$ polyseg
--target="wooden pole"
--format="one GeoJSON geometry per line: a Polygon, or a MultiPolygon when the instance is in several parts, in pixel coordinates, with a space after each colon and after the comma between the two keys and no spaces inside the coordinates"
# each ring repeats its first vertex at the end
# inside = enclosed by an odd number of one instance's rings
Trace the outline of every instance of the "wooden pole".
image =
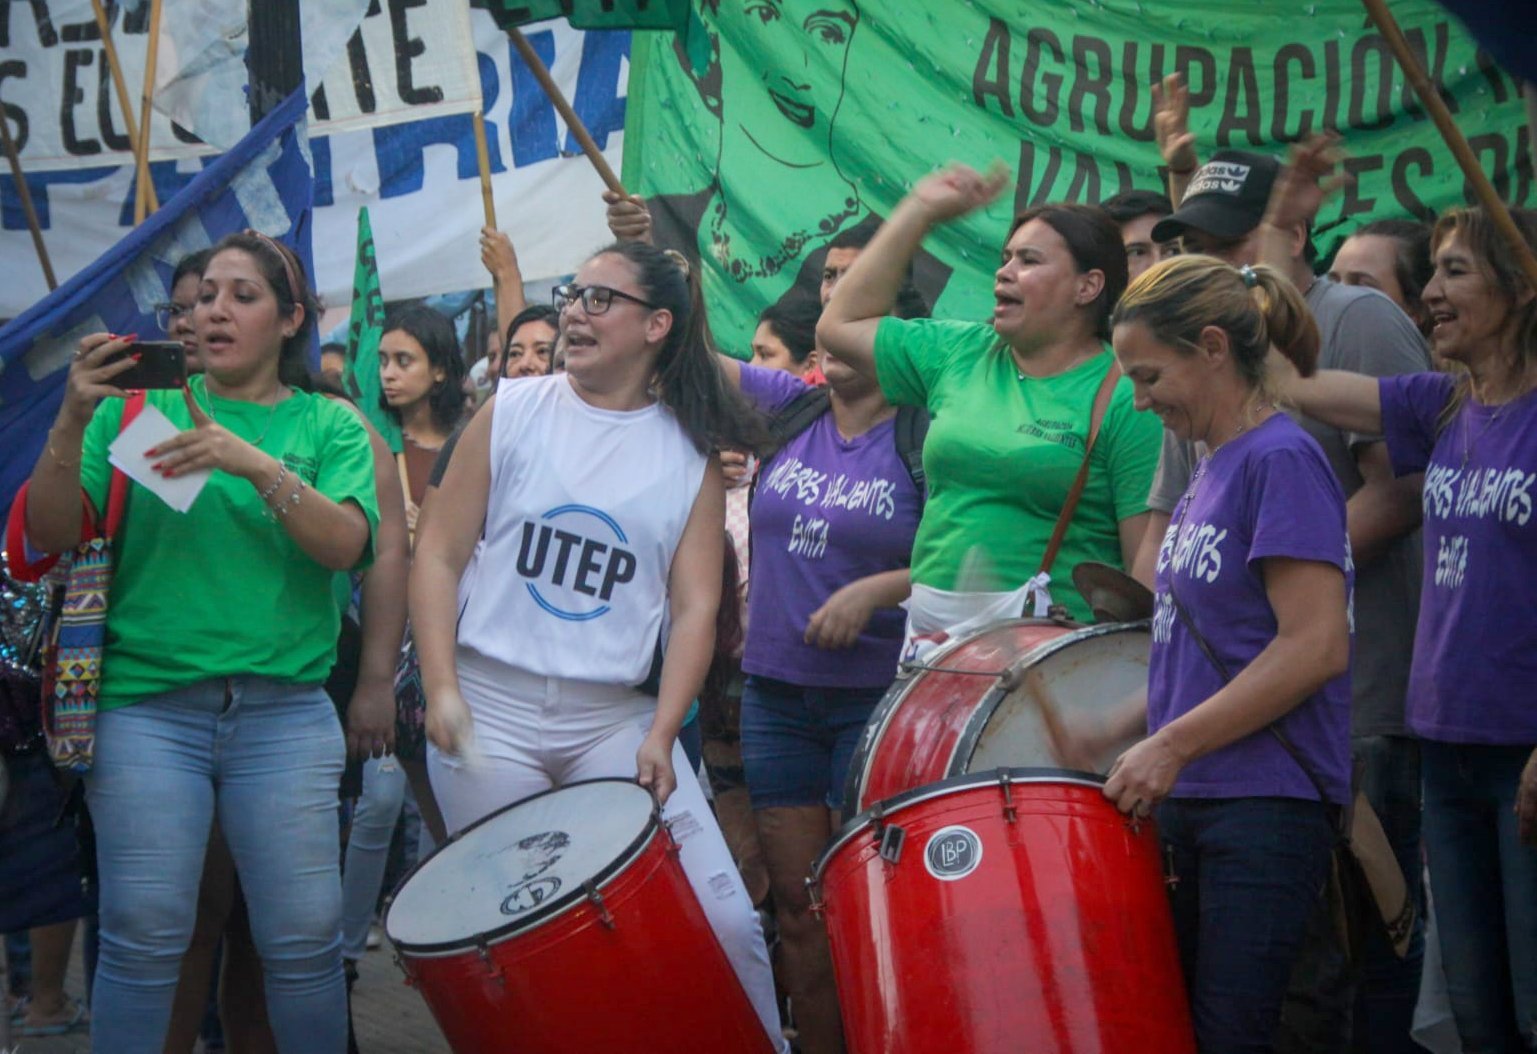
{"type": "Polygon", "coordinates": [[[9,119],[0,107],[0,138],[33,240],[35,249],[50,291],[56,289],[58,284],[47,251],[28,186],[25,180],[18,153],[9,131],[9,119]]]}
{"type": "Polygon", "coordinates": [[[1369,16],[1392,50],[1424,107],[1429,114],[1475,192],[1478,201],[1507,242],[1529,285],[1537,291],[1537,260],[1476,158],[1440,96],[1424,72],[1384,0],[1362,0],[1369,16]]]}
{"type": "Polygon", "coordinates": [[[1528,81],[1523,84],[1523,93],[1525,101],[1529,135],[1529,145],[1530,159],[1534,172],[1537,172],[1537,83],[1528,81]]]}
{"type": "Polygon", "coordinates": [[[162,0],[151,0],[150,16],[145,65],[145,72],[140,113],[138,148],[136,152],[137,174],[137,192],[135,204],[135,225],[143,223],[151,210],[149,202],[150,194],[148,189],[151,179],[148,156],[152,115],[152,109],[162,8],[162,0]]]}
{"type": "MultiPolygon", "coordinates": [[[[138,126],[135,119],[130,95],[111,33],[110,21],[101,0],[92,0],[93,10],[123,117],[128,138],[134,155],[136,172],[138,168],[138,126]]],[[[146,185],[150,211],[158,210],[159,204],[152,181],[146,185]]]]}
{"type": "Polygon", "coordinates": [[[608,188],[623,197],[629,196],[622,184],[551,76],[548,69],[518,28],[508,28],[508,34],[520,55],[582,148],[584,152],[608,188]]]}
{"type": "Polygon", "coordinates": [[[482,112],[478,109],[473,115],[473,124],[485,223],[490,228],[497,229],[494,198],[492,188],[488,146],[485,125],[482,112]]]}

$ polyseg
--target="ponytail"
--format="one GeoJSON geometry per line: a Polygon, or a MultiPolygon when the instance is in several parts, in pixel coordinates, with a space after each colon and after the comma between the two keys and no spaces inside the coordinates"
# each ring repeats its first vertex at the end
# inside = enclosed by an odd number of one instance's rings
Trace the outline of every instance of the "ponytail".
{"type": "Polygon", "coordinates": [[[1234,364],[1241,377],[1256,391],[1265,385],[1267,351],[1273,345],[1292,362],[1304,377],[1316,370],[1320,344],[1319,330],[1301,295],[1287,278],[1269,267],[1246,267],[1240,270],[1209,256],[1184,255],[1162,262],[1140,275],[1121,298],[1112,318],[1113,326],[1136,321],[1146,326],[1158,341],[1182,349],[1196,346],[1203,327],[1215,326],[1227,333],[1234,364]]]}
{"type": "Polygon", "coordinates": [[[674,321],[657,358],[654,384],[659,400],[669,409],[700,451],[706,453],[725,448],[764,453],[773,447],[764,419],[736,389],[727,384],[715,360],[697,273],[679,254],[658,249],[644,242],[616,242],[593,255],[618,255],[633,265],[638,283],[651,303],[670,312],[674,321]]]}

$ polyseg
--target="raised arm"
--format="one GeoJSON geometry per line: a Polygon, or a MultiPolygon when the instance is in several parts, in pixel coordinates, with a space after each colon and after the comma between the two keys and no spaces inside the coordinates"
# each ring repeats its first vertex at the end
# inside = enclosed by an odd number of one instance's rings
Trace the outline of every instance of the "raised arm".
{"type": "Polygon", "coordinates": [[[1178,208],[1199,165],[1199,158],[1195,148],[1195,137],[1189,130],[1189,92],[1184,76],[1177,72],[1164,77],[1161,85],[1153,85],[1154,127],[1158,147],[1167,171],[1169,199],[1174,207],[1178,208]]]}
{"type": "Polygon", "coordinates": [[[427,735],[445,753],[456,754],[468,746],[472,728],[471,715],[461,695],[455,662],[458,583],[473,553],[485,520],[490,488],[490,437],[495,403],[493,399],[476,414],[459,439],[429,516],[421,518],[409,583],[409,609],[427,703],[427,735]]]}
{"type": "Polygon", "coordinates": [[[526,307],[521,270],[510,236],[504,232],[487,226],[482,228],[480,241],[482,262],[491,274],[496,305],[498,342],[504,342],[513,318],[526,307]]]}
{"type": "Polygon", "coordinates": [[[954,164],[921,180],[900,203],[834,289],[831,300],[824,309],[817,328],[818,343],[857,371],[871,376],[875,374],[874,348],[877,325],[890,311],[925,236],[935,226],[987,205],[1003,190],[1010,174],[999,165],[983,175],[964,165],[954,164]]]}

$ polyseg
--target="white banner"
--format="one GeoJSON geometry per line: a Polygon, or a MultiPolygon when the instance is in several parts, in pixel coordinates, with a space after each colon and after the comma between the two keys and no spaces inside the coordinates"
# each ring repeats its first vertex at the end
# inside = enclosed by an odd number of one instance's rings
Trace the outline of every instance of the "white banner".
{"type": "MultiPolygon", "coordinates": [[[[348,121],[363,123],[365,129],[312,138],[316,184],[314,255],[317,287],[331,306],[346,306],[351,293],[357,207],[370,206],[384,294],[390,300],[487,287],[490,279],[479,261],[478,236],[483,220],[471,119],[467,113],[445,113],[437,101],[416,104],[430,119],[372,128],[385,88],[398,98],[402,81],[391,58],[388,75],[369,68],[376,107],[369,115],[351,85],[361,82],[349,72],[345,93],[326,77],[326,100],[339,114],[348,95],[348,121]]],[[[607,240],[599,180],[503,33],[483,10],[470,12],[491,157],[498,224],[513,237],[526,280],[569,274],[591,250],[607,240]]],[[[122,168],[41,171],[29,179],[55,270],[62,282],[124,235],[132,217],[131,169],[122,168]]],[[[583,33],[555,21],[525,31],[616,170],[620,167],[630,37],[626,32],[583,33]]],[[[0,284],[0,318],[13,316],[46,293],[13,184],[6,178],[0,180],[3,227],[0,234],[6,281],[0,284]]],[[[156,167],[163,198],[202,167],[192,158],[156,167]]],[[[0,12],[9,8],[13,35],[22,21],[31,24],[30,5],[0,2],[0,12]]],[[[413,58],[411,90],[436,87],[416,72],[413,58]]],[[[424,7],[406,7],[412,27],[424,7]]],[[[10,100],[8,87],[0,84],[0,97],[10,100]]]]}
{"type": "MultiPolygon", "coordinates": [[[[312,93],[311,136],[472,111],[481,104],[468,0],[305,0],[302,10],[305,74],[312,93]]],[[[89,0],[54,0],[50,3],[14,4],[0,0],[0,95],[13,122],[23,168],[27,173],[132,163],[126,125],[89,0]]],[[[217,152],[234,144],[250,129],[245,68],[247,0],[164,0],[150,143],[151,160],[175,160],[217,152]]],[[[140,107],[148,46],[147,1],[131,12],[114,5],[111,17],[112,37],[136,118],[140,107]]]]}

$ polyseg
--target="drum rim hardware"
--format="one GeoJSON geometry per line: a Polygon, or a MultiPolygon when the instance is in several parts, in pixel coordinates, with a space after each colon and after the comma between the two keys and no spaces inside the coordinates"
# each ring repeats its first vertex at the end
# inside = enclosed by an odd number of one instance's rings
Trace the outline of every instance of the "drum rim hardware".
{"type": "MultiPolygon", "coordinates": [[[[643,853],[660,831],[666,831],[655,795],[632,779],[606,777],[572,782],[531,795],[496,810],[459,831],[411,869],[397,886],[397,892],[387,899],[384,920],[384,931],[395,948],[417,958],[447,957],[461,954],[467,950],[480,949],[483,957],[487,948],[552,921],[587,903],[602,904],[601,897],[590,897],[586,886],[600,891],[621,874],[643,853]],[[422,869],[473,831],[534,800],[591,784],[613,784],[640,790],[651,798],[651,811],[641,830],[625,849],[596,873],[518,918],[496,927],[448,941],[421,942],[401,941],[390,929],[391,914],[398,903],[398,895],[422,869]]],[[[607,908],[600,908],[600,919],[612,929],[612,919],[602,920],[607,908]]],[[[667,836],[675,847],[676,842],[668,831],[667,836]]]]}

